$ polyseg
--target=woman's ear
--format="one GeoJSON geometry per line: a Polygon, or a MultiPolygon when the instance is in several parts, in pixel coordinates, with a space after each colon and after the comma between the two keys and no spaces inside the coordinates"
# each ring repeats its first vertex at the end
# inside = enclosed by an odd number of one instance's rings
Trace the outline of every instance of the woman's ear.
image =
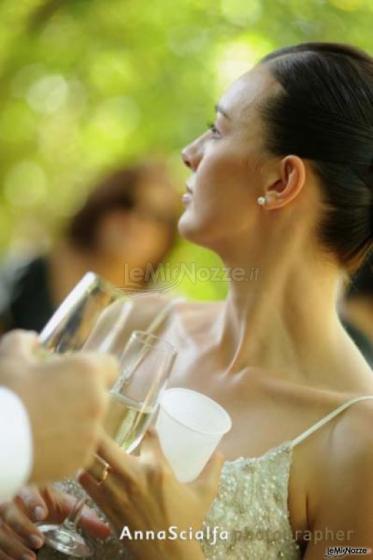
{"type": "Polygon", "coordinates": [[[273,183],[266,188],[265,196],[266,200],[265,209],[277,209],[285,206],[295,198],[300,192],[304,186],[306,173],[304,161],[300,157],[293,155],[288,155],[280,161],[280,171],[279,178],[273,183]]]}

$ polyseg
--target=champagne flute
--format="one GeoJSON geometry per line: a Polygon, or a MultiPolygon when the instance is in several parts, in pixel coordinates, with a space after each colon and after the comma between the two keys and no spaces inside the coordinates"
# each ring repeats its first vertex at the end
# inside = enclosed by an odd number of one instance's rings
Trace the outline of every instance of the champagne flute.
{"type": "MultiPolygon", "coordinates": [[[[159,402],[168,381],[176,355],[175,349],[172,345],[147,331],[134,331],[119,358],[120,366],[120,375],[110,391],[110,402],[104,424],[104,429],[125,452],[130,453],[136,449],[157,412],[159,402]]],[[[86,540],[77,529],[82,511],[87,498],[85,497],[78,501],[70,514],[62,524],[43,524],[38,527],[45,534],[46,543],[56,550],[74,557],[84,558],[91,556],[93,552],[86,540]]],[[[117,344],[117,336],[111,336],[109,344],[106,336],[102,341],[101,347],[105,352],[109,352],[111,343],[115,348],[117,344]]]]}
{"type": "Polygon", "coordinates": [[[60,305],[39,335],[39,339],[45,351],[61,353],[78,351],[82,349],[92,333],[102,312],[115,301],[124,297],[124,292],[108,283],[95,273],[87,272],[60,305]]]}

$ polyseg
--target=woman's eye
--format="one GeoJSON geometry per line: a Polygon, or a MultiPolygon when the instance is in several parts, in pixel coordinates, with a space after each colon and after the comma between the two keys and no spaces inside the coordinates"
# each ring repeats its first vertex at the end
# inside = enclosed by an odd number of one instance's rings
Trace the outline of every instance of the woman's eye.
{"type": "Polygon", "coordinates": [[[210,130],[214,136],[220,136],[220,131],[219,131],[214,123],[207,123],[207,125],[210,130]]]}

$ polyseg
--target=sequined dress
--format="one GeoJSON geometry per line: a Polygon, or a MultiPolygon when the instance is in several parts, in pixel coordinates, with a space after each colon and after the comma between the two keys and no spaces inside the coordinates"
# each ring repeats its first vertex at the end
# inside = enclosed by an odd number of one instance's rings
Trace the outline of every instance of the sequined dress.
{"type": "MultiPolygon", "coordinates": [[[[288,504],[288,492],[289,476],[293,449],[310,435],[355,402],[367,399],[373,399],[373,395],[369,396],[365,395],[351,399],[344,403],[317,422],[293,440],[286,441],[257,458],[241,458],[231,461],[226,461],[223,467],[217,495],[205,521],[205,530],[206,538],[201,544],[206,560],[300,560],[302,556],[300,547],[294,539],[289,517],[288,504]],[[218,530],[216,543],[212,533],[215,526],[218,530]]],[[[123,544],[114,538],[104,541],[93,541],[95,552],[93,560],[128,560],[132,558],[123,544]]],[[[45,547],[38,555],[38,560],[61,560],[67,557],[45,547]]],[[[81,491],[75,483],[69,482],[62,485],[67,490],[78,495],[81,491]]]]}

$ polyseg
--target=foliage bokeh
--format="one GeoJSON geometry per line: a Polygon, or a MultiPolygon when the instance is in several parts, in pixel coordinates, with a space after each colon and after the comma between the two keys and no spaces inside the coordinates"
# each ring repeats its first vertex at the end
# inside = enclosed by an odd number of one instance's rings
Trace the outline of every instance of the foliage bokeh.
{"type": "MultiPolygon", "coordinates": [[[[26,0],[3,0],[0,5],[0,254],[12,249],[25,250],[33,246],[47,246],[61,223],[81,201],[91,180],[104,170],[122,162],[130,162],[154,154],[168,158],[176,183],[182,192],[186,174],[179,162],[179,148],[204,129],[207,120],[211,120],[215,102],[226,85],[272,49],[297,42],[321,40],[349,42],[373,52],[373,1],[368,0],[179,0],[173,4],[168,0],[26,0]]],[[[208,281],[197,284],[185,278],[178,290],[192,297],[214,299],[224,295],[225,285],[208,281]]],[[[210,253],[181,241],[172,258],[174,262],[194,262],[213,265],[219,262],[210,253]]]]}

